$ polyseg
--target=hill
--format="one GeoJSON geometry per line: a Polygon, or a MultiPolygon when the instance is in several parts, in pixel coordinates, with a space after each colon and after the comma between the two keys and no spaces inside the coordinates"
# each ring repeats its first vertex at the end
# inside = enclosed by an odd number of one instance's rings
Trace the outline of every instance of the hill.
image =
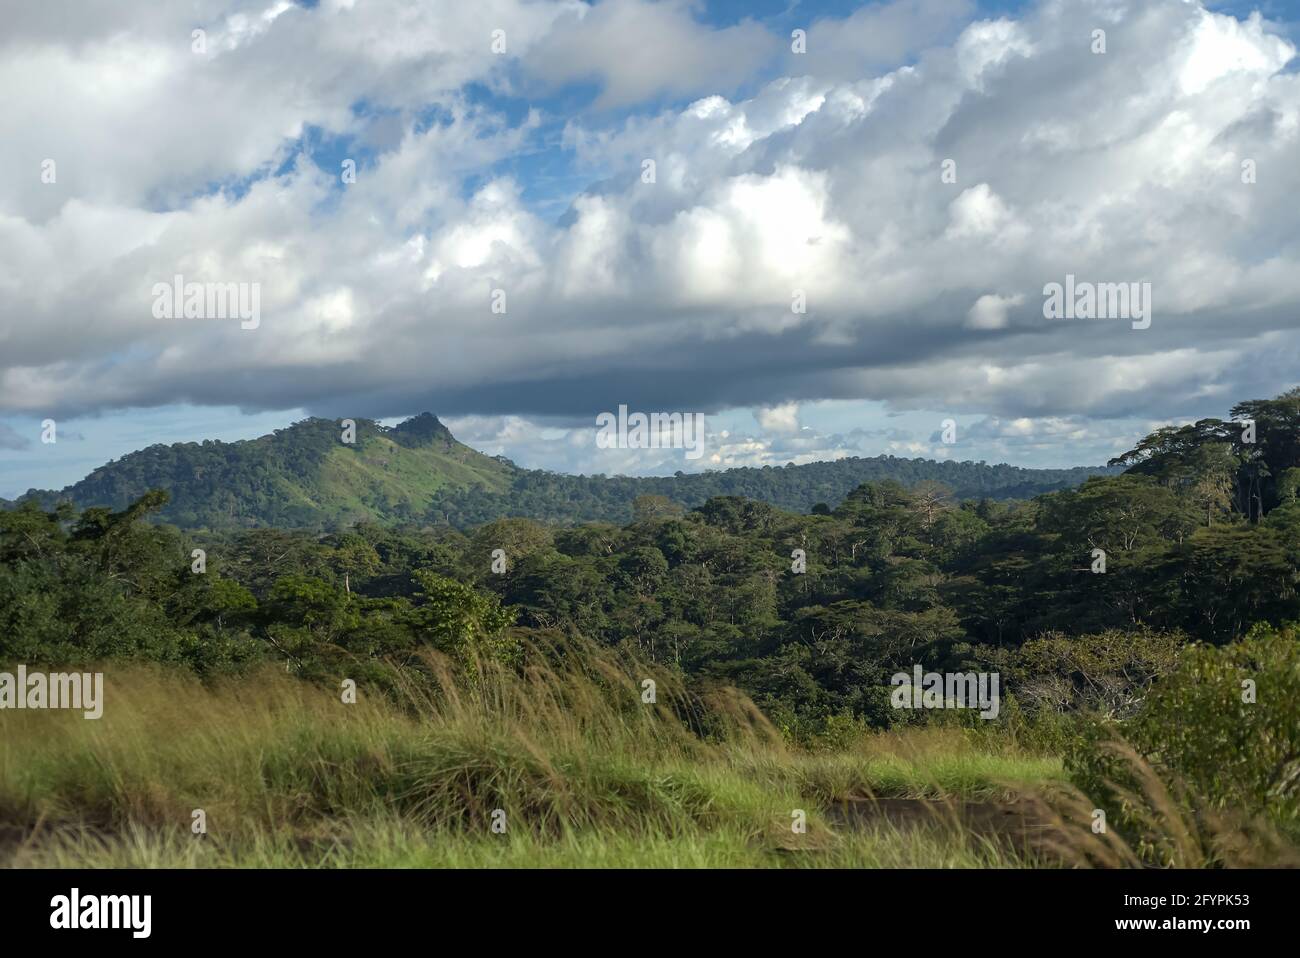
{"type": "Polygon", "coordinates": [[[157,444],[101,466],[81,481],[59,491],[32,490],[22,497],[49,506],[66,499],[79,507],[104,506],[120,510],[152,489],[166,489],[172,498],[160,517],[181,527],[215,529],[261,527],[335,528],[362,520],[446,524],[463,527],[505,516],[523,516],[549,521],[629,521],[636,497],[652,493],[691,509],[716,496],[740,496],[805,513],[821,502],[833,507],[862,482],[893,479],[909,485],[928,480],[946,483],[960,499],[1020,499],[1078,485],[1089,476],[1117,471],[1109,468],[1029,469],[1007,465],[878,457],[645,478],[567,475],[519,468],[504,458],[487,456],[459,442],[436,416],[425,412],[390,429],[370,420],[356,420],[355,442],[344,443],[339,422],[313,417],[252,441],[157,444]]]}
{"type": "Polygon", "coordinates": [[[690,509],[718,496],[735,496],[761,501],[790,511],[808,513],[820,504],[833,507],[864,482],[894,480],[910,487],[927,480],[948,485],[957,499],[1028,499],[1040,494],[1078,486],[1090,476],[1113,474],[1122,470],[1111,467],[1077,467],[1069,469],[1030,469],[1001,464],[925,460],[879,456],[773,467],[747,467],[665,477],[575,476],[537,470],[519,470],[507,491],[446,489],[435,497],[432,519],[458,527],[477,524],[504,516],[519,516],[559,521],[630,521],[634,499],[643,495],[659,495],[690,509]]]}
{"type": "Polygon", "coordinates": [[[425,413],[390,429],[369,420],[356,420],[354,442],[344,443],[339,423],[314,417],[256,439],[229,443],[217,441],[152,446],[101,466],[79,482],[58,492],[29,491],[22,499],[36,498],[46,504],[67,498],[79,507],[104,506],[120,509],[150,489],[165,489],[172,497],[161,518],[186,528],[231,528],[260,526],[305,527],[346,524],[368,518],[395,521],[420,521],[439,492],[448,488],[505,491],[516,469],[508,462],[484,455],[458,442],[437,418],[425,413]]]}

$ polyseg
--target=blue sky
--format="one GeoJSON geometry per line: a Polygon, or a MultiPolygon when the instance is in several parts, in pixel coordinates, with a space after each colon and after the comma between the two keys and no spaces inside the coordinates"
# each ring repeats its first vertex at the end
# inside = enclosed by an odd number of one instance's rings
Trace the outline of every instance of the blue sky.
{"type": "Polygon", "coordinates": [[[1062,466],[1103,462],[1158,423],[1225,414],[1231,403],[1295,385],[1298,234],[1295,224],[1298,4],[908,0],[875,4],[610,0],[581,7],[542,0],[488,0],[476,5],[198,0],[192,13],[132,2],[77,15],[63,2],[15,12],[0,47],[0,86],[21,92],[0,108],[0,290],[0,496],[66,486],[105,461],[154,443],[251,438],[309,415],[397,419],[429,409],[466,442],[536,468],[640,474],[881,454],[1062,466]],[[1148,331],[1109,321],[1050,326],[1040,311],[1042,284],[1072,274],[1104,283],[1150,281],[1159,313],[1148,331]],[[709,457],[595,448],[594,416],[626,402],[634,409],[704,412],[710,425],[709,457]],[[244,331],[227,316],[180,323],[151,314],[150,287],[179,273],[206,283],[253,283],[260,289],[260,327],[244,331]],[[493,289],[509,293],[510,312],[497,317],[486,306],[493,289]],[[1088,48],[1098,24],[1108,31],[1104,58],[1088,48]],[[1248,161],[1262,172],[1245,190],[1237,167],[1248,161]],[[808,31],[807,53],[790,52],[793,29],[808,31]],[[938,440],[945,419],[959,424],[956,445],[938,440]],[[58,442],[41,443],[43,420],[58,421],[58,442]],[[795,289],[807,292],[807,312],[788,308],[795,289]],[[949,185],[937,173],[948,158],[960,173],[949,185]],[[338,175],[345,160],[356,163],[355,184],[338,175]],[[645,159],[657,163],[654,183],[641,179],[645,159]],[[499,28],[507,49],[488,49],[499,28]]]}

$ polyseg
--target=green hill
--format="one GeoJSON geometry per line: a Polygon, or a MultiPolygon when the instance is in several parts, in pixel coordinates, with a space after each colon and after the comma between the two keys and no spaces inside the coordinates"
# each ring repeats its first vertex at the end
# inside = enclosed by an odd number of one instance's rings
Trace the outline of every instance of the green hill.
{"type": "Polygon", "coordinates": [[[414,521],[422,519],[438,492],[447,489],[504,491],[516,469],[504,460],[488,457],[456,441],[438,418],[425,413],[390,429],[369,420],[356,420],[355,442],[346,444],[338,421],[311,418],[257,439],[230,443],[215,441],[152,446],[101,466],[84,479],[58,493],[30,492],[23,499],[35,497],[47,503],[68,498],[80,507],[108,505],[118,510],[151,488],[165,488],[172,498],[161,518],[184,527],[314,526],[348,524],[361,520],[414,521]]]}
{"type": "Polygon", "coordinates": [[[872,457],[780,467],[744,468],[669,477],[575,476],[520,468],[504,458],[486,456],[457,441],[438,418],[426,412],[389,429],[371,420],[356,420],[355,443],[344,443],[339,421],[311,418],[252,441],[158,444],[111,461],[62,491],[31,491],[21,499],[36,499],[47,506],[69,499],[78,507],[105,506],[120,510],[151,489],[166,489],[172,497],[159,518],[186,528],[300,527],[331,528],[361,521],[433,523],[464,527],[504,516],[525,516],[548,521],[630,521],[635,498],[654,493],[692,509],[714,496],[740,496],[805,513],[821,502],[833,507],[862,482],[891,479],[910,485],[926,480],[946,483],[958,498],[1020,499],[1080,484],[1087,476],[1116,471],[1108,468],[1034,469],[979,463],[872,457]]]}
{"type": "Polygon", "coordinates": [[[910,487],[924,481],[939,482],[951,488],[956,499],[1028,499],[1040,494],[1078,486],[1090,476],[1116,474],[1121,469],[1102,467],[1076,467],[1068,469],[1030,469],[1002,464],[924,460],[879,456],[773,467],[747,467],[665,477],[575,476],[537,470],[518,470],[507,491],[444,489],[436,496],[429,518],[456,526],[474,525],[504,516],[521,516],[565,522],[599,520],[623,523],[633,519],[632,502],[640,495],[659,495],[692,509],[717,496],[735,496],[762,501],[786,510],[807,513],[820,503],[832,508],[864,482],[894,480],[910,487]]]}

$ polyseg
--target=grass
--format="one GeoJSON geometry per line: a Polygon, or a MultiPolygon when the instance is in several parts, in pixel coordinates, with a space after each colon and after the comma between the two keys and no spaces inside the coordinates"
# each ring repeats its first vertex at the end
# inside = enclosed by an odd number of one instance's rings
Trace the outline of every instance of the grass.
{"type": "Polygon", "coordinates": [[[200,840],[180,832],[134,829],[119,835],[104,836],[84,831],[51,832],[40,841],[11,851],[8,863],[14,867],[93,867],[106,868],[195,867],[502,868],[752,868],[775,867],[901,868],[906,867],[979,868],[1017,867],[1034,863],[1033,858],[1018,858],[992,843],[936,830],[882,828],[849,833],[831,846],[807,852],[773,850],[759,843],[744,829],[723,828],[688,834],[634,834],[600,830],[543,841],[528,833],[487,837],[444,833],[424,833],[401,819],[338,823],[334,834],[306,842],[285,834],[260,834],[233,845],[209,836],[200,840]]]}
{"type": "Polygon", "coordinates": [[[187,674],[148,667],[105,668],[105,710],[98,722],[68,712],[8,711],[0,719],[0,861],[12,866],[381,867],[1015,867],[1061,863],[1030,843],[971,826],[954,812],[920,817],[905,825],[871,813],[881,798],[927,800],[940,809],[999,806],[1033,791],[1067,788],[1059,760],[969,736],[957,727],[864,735],[838,751],[802,751],[788,746],[749,701],[731,691],[696,697],[653,667],[589,648],[555,666],[536,653],[522,675],[481,662],[471,680],[438,657],[425,661],[426,678],[386,695],[363,685],[356,704],[343,704],[339,692],[273,671],[206,684],[187,674]],[[651,674],[657,681],[658,703],[641,702],[641,678],[651,674]],[[195,809],[206,817],[206,835],[191,832],[195,809]],[[802,832],[792,827],[798,812],[807,822],[802,832]],[[836,815],[846,806],[866,815],[836,815]]]}
{"type": "Polygon", "coordinates": [[[340,445],[330,451],[323,462],[312,504],[318,507],[353,512],[372,511],[403,503],[415,513],[427,508],[436,493],[445,488],[480,488],[500,492],[509,487],[511,470],[508,466],[463,446],[451,452],[432,447],[407,448],[385,437],[372,437],[357,446],[340,445]]]}

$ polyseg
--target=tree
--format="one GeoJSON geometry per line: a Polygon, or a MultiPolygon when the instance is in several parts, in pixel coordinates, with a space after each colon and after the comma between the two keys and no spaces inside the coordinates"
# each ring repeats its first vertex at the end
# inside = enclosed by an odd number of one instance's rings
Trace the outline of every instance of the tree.
{"type": "Polygon", "coordinates": [[[503,608],[497,596],[477,591],[471,587],[426,570],[417,570],[412,574],[417,584],[416,602],[407,619],[422,639],[453,658],[472,673],[477,671],[479,658],[507,662],[517,660],[520,651],[517,640],[503,631],[517,619],[513,610],[503,608]]]}
{"type": "Polygon", "coordinates": [[[653,494],[644,494],[636,497],[632,502],[633,521],[638,523],[649,522],[677,517],[683,514],[685,510],[682,505],[663,495],[653,494]]]}

